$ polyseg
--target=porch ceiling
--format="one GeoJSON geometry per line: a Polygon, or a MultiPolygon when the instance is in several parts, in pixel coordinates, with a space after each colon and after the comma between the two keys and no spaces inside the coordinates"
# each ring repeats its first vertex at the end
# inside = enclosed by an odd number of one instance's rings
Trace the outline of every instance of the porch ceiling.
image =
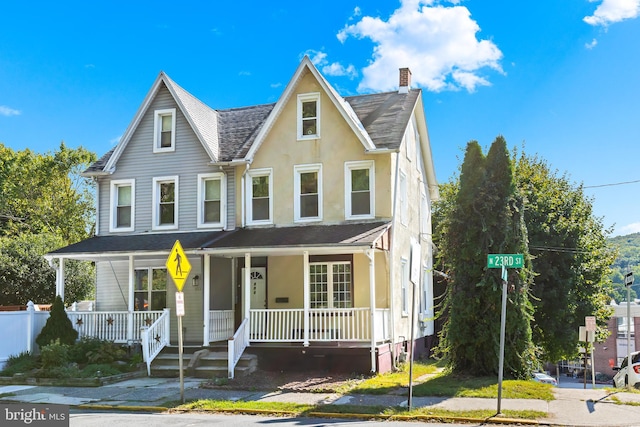
{"type": "Polygon", "coordinates": [[[112,258],[125,257],[135,254],[135,258],[168,254],[176,240],[179,240],[186,253],[203,252],[222,254],[235,254],[245,252],[259,252],[265,254],[292,250],[296,251],[321,248],[330,252],[351,251],[357,249],[363,250],[369,248],[385,248],[385,238],[390,226],[390,222],[351,223],[328,225],[312,225],[289,227],[247,228],[228,231],[148,234],[96,236],[46,254],[50,258],[96,259],[106,257],[112,258]]]}

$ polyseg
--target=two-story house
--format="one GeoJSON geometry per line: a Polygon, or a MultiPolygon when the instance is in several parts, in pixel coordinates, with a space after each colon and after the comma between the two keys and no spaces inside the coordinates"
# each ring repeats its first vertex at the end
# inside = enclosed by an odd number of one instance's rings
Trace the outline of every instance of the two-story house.
{"type": "Polygon", "coordinates": [[[95,237],[47,254],[57,272],[57,294],[64,295],[64,259],[93,260],[96,264],[96,312],[69,313],[79,333],[130,343],[142,342],[148,360],[165,347],[177,344],[175,287],[165,265],[175,241],[179,241],[192,267],[184,288],[183,336],[186,344],[207,349],[221,342],[228,345],[231,377],[234,363],[243,352],[258,353],[261,365],[302,366],[312,363],[355,371],[388,371],[413,344],[417,352],[428,351],[434,334],[433,321],[431,202],[437,198],[437,186],[420,89],[410,88],[410,69],[400,69],[399,91],[342,98],[305,56],[276,103],[215,111],[179,86],[161,71],[118,145],[84,172],[97,186],[97,224],[95,237]]]}

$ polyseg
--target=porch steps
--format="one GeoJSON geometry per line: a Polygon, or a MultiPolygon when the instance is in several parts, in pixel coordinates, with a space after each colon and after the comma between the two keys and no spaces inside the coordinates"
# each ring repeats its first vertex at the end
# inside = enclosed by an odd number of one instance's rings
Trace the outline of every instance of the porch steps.
{"type": "MultiPolygon", "coordinates": [[[[202,348],[195,350],[185,349],[183,353],[183,371],[186,376],[201,378],[228,377],[228,357],[226,351],[212,351],[202,348]]],[[[179,355],[176,349],[169,348],[162,351],[151,364],[151,375],[157,377],[179,377],[179,355]]],[[[258,359],[256,355],[244,353],[241,357],[235,369],[235,376],[241,376],[248,375],[257,369],[258,359]]]]}

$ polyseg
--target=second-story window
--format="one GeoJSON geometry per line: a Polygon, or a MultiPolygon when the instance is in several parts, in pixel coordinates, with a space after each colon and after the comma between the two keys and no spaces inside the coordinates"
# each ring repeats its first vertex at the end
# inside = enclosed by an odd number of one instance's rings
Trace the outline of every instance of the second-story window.
{"type": "Polygon", "coordinates": [[[295,221],[314,221],[322,219],[322,168],[320,164],[315,164],[311,165],[300,165],[294,167],[294,184],[295,188],[294,213],[294,217],[295,221]]]}
{"type": "Polygon", "coordinates": [[[111,192],[110,232],[134,231],[134,208],[135,186],[135,180],[130,180],[115,180],[111,182],[111,192]]]}
{"type": "Polygon", "coordinates": [[[354,162],[345,162],[345,215],[346,219],[358,219],[371,218],[375,217],[375,213],[374,209],[375,203],[375,197],[374,186],[375,178],[374,161],[358,161],[354,162]]]}
{"type": "Polygon", "coordinates": [[[175,151],[176,110],[174,109],[155,110],[154,127],[154,144],[153,151],[157,153],[160,152],[175,151]]]}
{"type": "Polygon", "coordinates": [[[176,229],[178,226],[178,176],[155,178],[153,180],[154,189],[153,196],[154,218],[154,229],[176,229]]]}
{"type": "Polygon", "coordinates": [[[249,171],[246,183],[247,201],[247,221],[249,225],[262,224],[271,224],[272,220],[273,204],[272,200],[273,196],[272,169],[257,169],[249,171]]]}
{"type": "Polygon", "coordinates": [[[223,227],[226,216],[226,182],[224,173],[214,173],[210,174],[198,174],[198,227],[223,227]]]}
{"type": "Polygon", "coordinates": [[[299,140],[310,139],[316,139],[320,137],[320,93],[310,93],[308,94],[302,94],[298,95],[297,122],[297,134],[299,140]]]}

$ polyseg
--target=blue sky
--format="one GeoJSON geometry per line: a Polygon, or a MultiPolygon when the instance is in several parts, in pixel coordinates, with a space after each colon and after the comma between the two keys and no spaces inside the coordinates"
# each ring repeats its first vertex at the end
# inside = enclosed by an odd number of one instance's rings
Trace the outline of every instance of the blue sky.
{"type": "Polygon", "coordinates": [[[83,146],[101,155],[118,142],[160,70],[209,106],[220,109],[275,102],[304,54],[308,54],[320,70],[343,96],[396,89],[399,67],[411,67],[414,88],[421,86],[438,181],[446,182],[458,169],[467,141],[476,140],[487,149],[497,135],[504,135],[509,145],[543,157],[560,174],[566,173],[572,181],[583,184],[605,226],[615,226],[614,235],[640,232],[640,172],[635,171],[640,155],[640,0],[468,0],[464,1],[326,0],[319,2],[277,1],[271,2],[163,1],[71,1],[49,2],[29,0],[3,3],[0,24],[0,142],[16,150],[54,151],[62,140],[70,147],[83,146]]]}

